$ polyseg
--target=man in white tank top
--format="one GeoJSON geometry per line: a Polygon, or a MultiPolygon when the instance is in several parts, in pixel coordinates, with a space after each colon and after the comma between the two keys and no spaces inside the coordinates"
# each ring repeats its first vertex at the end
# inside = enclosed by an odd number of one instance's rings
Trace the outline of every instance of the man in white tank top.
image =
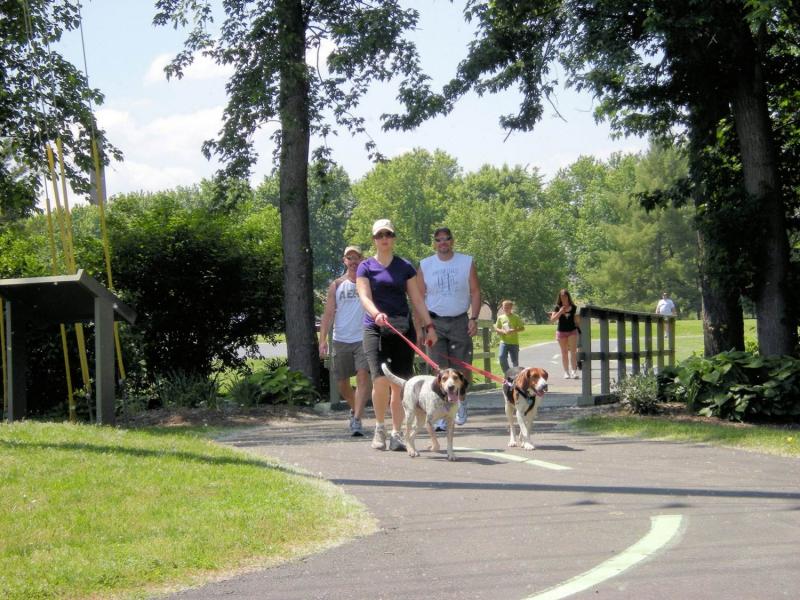
{"type": "MultiPolygon", "coordinates": [[[[433,240],[436,253],[422,260],[417,275],[438,339],[437,343],[431,348],[431,354],[441,368],[455,368],[463,372],[471,382],[471,371],[456,362],[451,363],[448,356],[472,364],[473,346],[472,338],[477,332],[477,321],[481,306],[480,289],[477,273],[472,256],[454,252],[454,241],[450,228],[440,227],[435,230],[433,240]]],[[[467,420],[466,402],[461,402],[455,423],[462,426],[467,420]]],[[[422,339],[424,332],[419,331],[417,339],[422,339]]]]}
{"type": "Polygon", "coordinates": [[[350,406],[350,431],[352,436],[363,436],[362,417],[371,389],[367,360],[363,350],[363,327],[364,309],[356,292],[356,271],[363,257],[359,248],[355,246],[348,246],[344,252],[343,260],[346,270],[342,276],[331,283],[328,289],[325,307],[320,323],[319,354],[323,357],[329,353],[328,334],[333,323],[333,367],[339,393],[350,406]],[[356,376],[356,387],[355,392],[350,383],[351,376],[356,376]]]}

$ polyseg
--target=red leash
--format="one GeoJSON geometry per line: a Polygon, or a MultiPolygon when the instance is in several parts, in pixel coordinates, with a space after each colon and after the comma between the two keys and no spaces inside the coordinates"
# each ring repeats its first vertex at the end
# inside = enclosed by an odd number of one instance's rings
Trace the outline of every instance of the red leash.
{"type": "Polygon", "coordinates": [[[412,342],[404,335],[393,326],[388,320],[385,320],[385,325],[391,330],[398,335],[421,357],[436,371],[439,371],[439,366],[429,357],[416,345],[412,342]]]}
{"type": "Polygon", "coordinates": [[[481,375],[498,383],[503,384],[506,380],[492,373],[479,368],[454,357],[444,354],[440,354],[441,357],[446,359],[451,362],[459,365],[481,375]]]}
{"type": "MultiPolygon", "coordinates": [[[[505,381],[503,378],[458,359],[445,354],[440,354],[440,356],[469,370],[484,376],[485,378],[490,379],[502,385],[505,381]]],[[[440,369],[439,365],[435,362],[424,352],[399,331],[386,319],[385,325],[391,330],[398,335],[422,358],[436,371],[440,369]]]]}

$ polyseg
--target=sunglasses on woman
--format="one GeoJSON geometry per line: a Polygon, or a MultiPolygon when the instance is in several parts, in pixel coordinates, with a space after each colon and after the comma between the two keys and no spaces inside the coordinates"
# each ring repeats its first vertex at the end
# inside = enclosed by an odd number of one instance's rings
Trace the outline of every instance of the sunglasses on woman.
{"type": "Polygon", "coordinates": [[[373,236],[375,238],[373,239],[394,238],[396,234],[392,232],[382,231],[373,236]]]}

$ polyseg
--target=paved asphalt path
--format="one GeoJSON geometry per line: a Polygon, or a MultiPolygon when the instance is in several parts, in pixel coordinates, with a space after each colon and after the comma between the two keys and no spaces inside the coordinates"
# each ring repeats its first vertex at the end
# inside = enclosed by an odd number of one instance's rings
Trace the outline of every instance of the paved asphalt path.
{"type": "MultiPolygon", "coordinates": [[[[401,452],[381,452],[369,448],[369,438],[349,438],[344,413],[308,417],[308,421],[245,430],[224,441],[252,453],[267,455],[322,476],[361,500],[379,521],[379,532],[295,562],[174,594],[174,599],[315,599],[457,599],[508,600],[570,598],[698,599],[703,598],[747,599],[798,598],[800,586],[800,460],[772,457],[704,445],[604,438],[571,432],[565,424],[569,418],[599,409],[574,407],[575,396],[559,380],[555,378],[534,428],[535,452],[506,448],[508,434],[498,392],[471,394],[469,422],[456,433],[457,461],[450,464],[443,455],[425,452],[413,460],[401,452]]],[[[520,360],[545,361],[552,348],[540,347],[538,358],[525,349],[520,360]]],[[[417,448],[423,448],[428,434],[423,434],[417,448]]]]}

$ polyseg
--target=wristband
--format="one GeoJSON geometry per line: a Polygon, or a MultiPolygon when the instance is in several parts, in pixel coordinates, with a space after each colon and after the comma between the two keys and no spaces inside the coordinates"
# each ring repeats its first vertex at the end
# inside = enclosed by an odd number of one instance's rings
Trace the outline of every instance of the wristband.
{"type": "Polygon", "coordinates": [[[478,317],[470,317],[469,320],[472,321],[477,321],[478,319],[478,317]]]}

